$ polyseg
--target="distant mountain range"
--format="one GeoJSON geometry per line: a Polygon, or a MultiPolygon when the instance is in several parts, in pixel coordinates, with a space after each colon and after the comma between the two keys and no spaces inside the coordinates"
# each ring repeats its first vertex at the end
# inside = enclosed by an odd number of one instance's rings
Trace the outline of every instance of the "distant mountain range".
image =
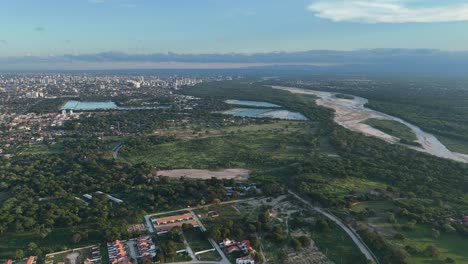
{"type": "Polygon", "coordinates": [[[146,70],[151,69],[177,68],[179,70],[185,67],[192,69],[219,69],[228,68],[243,69],[253,71],[262,71],[273,70],[279,72],[302,71],[326,74],[384,74],[453,75],[468,75],[468,51],[446,51],[427,49],[373,49],[371,50],[339,51],[325,50],[318,50],[299,52],[280,52],[245,54],[238,53],[218,54],[184,54],[166,53],[144,54],[130,54],[115,52],[106,52],[102,53],[38,57],[39,56],[5,57],[0,57],[0,70],[6,71],[25,70],[58,70],[62,69],[73,70],[137,69],[141,67],[146,70]]]}

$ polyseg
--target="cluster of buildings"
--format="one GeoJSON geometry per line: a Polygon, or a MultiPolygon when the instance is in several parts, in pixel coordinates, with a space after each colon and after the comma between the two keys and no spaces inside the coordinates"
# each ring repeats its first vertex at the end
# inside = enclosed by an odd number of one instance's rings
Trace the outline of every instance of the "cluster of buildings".
{"type": "Polygon", "coordinates": [[[109,262],[113,264],[130,264],[134,261],[138,259],[146,259],[152,262],[157,255],[157,249],[155,244],[152,239],[149,235],[143,235],[136,238],[125,241],[116,240],[112,242],[108,242],[107,245],[108,254],[109,258],[109,262]]]}
{"type": "Polygon", "coordinates": [[[176,89],[183,85],[187,85],[192,86],[207,80],[222,80],[226,77],[207,77],[203,78],[199,77],[168,75],[161,76],[149,75],[142,76],[130,75],[94,75],[78,74],[74,75],[68,74],[5,74],[0,76],[0,92],[3,92],[10,96],[18,98],[48,98],[66,96],[71,97],[86,93],[90,95],[99,95],[125,92],[129,94],[137,89],[176,89]]]}
{"type": "Polygon", "coordinates": [[[133,224],[128,226],[127,231],[130,233],[140,233],[147,232],[148,230],[146,225],[144,224],[133,224]]]}
{"type": "Polygon", "coordinates": [[[138,250],[139,257],[144,258],[152,258],[156,257],[157,253],[156,251],[156,247],[153,241],[150,236],[141,236],[139,237],[138,237],[136,242],[138,250]]]}
{"type": "Polygon", "coordinates": [[[256,185],[252,185],[248,186],[230,187],[224,187],[227,196],[234,196],[232,195],[244,196],[250,193],[253,194],[259,194],[261,193],[261,189],[256,187],[256,185]]]}
{"type": "Polygon", "coordinates": [[[85,259],[84,264],[101,264],[101,257],[100,250],[98,246],[93,246],[91,249],[91,255],[85,259]]]}
{"type": "Polygon", "coordinates": [[[56,137],[63,136],[64,132],[56,129],[49,129],[49,127],[60,126],[66,121],[78,118],[80,117],[78,115],[72,116],[64,116],[60,114],[53,114],[55,113],[38,115],[34,113],[29,113],[27,114],[17,115],[7,124],[2,124],[3,127],[0,132],[0,143],[5,150],[23,145],[31,145],[44,142],[45,141],[49,141],[53,142],[56,137]]]}
{"type": "Polygon", "coordinates": [[[220,248],[223,248],[226,254],[231,254],[237,252],[238,252],[246,256],[244,256],[236,259],[236,264],[254,264],[255,262],[253,258],[250,254],[255,252],[255,250],[253,249],[249,240],[243,240],[239,242],[237,242],[228,238],[223,239],[219,244],[220,248]]]}
{"type": "Polygon", "coordinates": [[[117,240],[116,241],[110,242],[107,243],[107,249],[110,263],[115,264],[119,263],[120,264],[133,264],[130,260],[130,256],[127,252],[126,245],[123,241],[117,240]]]}
{"type": "Polygon", "coordinates": [[[158,234],[162,234],[168,232],[174,228],[176,227],[180,227],[185,224],[190,225],[197,227],[198,225],[198,221],[194,219],[194,216],[190,213],[186,213],[186,214],[157,218],[156,219],[152,218],[151,220],[154,228],[158,234]]]}

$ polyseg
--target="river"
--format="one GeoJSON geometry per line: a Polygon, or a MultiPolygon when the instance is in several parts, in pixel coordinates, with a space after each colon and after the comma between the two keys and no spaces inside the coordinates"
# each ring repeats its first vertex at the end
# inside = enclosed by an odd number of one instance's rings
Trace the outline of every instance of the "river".
{"type": "Polygon", "coordinates": [[[335,97],[336,93],[327,92],[304,89],[290,87],[276,86],[272,86],[272,88],[284,90],[294,93],[303,94],[310,94],[318,96],[317,104],[330,108],[335,109],[335,121],[342,126],[351,130],[363,133],[367,135],[374,136],[393,144],[398,143],[398,139],[374,128],[362,123],[365,119],[374,118],[392,120],[403,124],[410,128],[417,137],[417,141],[422,145],[419,147],[404,145],[406,147],[431,154],[438,157],[449,159],[456,161],[468,163],[468,155],[452,152],[433,135],[408,122],[396,117],[365,107],[368,101],[366,98],[354,96],[354,99],[340,99],[335,97]]]}

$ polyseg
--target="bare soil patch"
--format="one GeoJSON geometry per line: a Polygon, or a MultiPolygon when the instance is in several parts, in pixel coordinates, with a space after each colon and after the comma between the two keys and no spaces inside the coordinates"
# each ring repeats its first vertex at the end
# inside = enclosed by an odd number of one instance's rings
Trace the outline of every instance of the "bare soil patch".
{"type": "Polygon", "coordinates": [[[157,172],[157,176],[167,176],[173,178],[180,178],[182,177],[194,179],[210,179],[214,177],[220,179],[233,179],[237,181],[247,181],[250,175],[250,171],[245,169],[228,169],[216,171],[196,169],[177,169],[175,170],[162,170],[157,172]]]}

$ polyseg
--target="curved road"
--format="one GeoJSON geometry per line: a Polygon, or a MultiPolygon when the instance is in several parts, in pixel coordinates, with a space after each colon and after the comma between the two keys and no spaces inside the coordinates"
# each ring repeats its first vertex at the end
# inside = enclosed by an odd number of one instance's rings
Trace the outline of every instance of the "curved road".
{"type": "Polygon", "coordinates": [[[288,190],[288,193],[292,195],[303,203],[305,204],[314,210],[323,215],[334,222],[344,230],[350,237],[367,259],[375,262],[376,263],[380,263],[377,258],[355,231],[342,222],[340,219],[335,216],[331,214],[326,212],[320,208],[312,205],[311,203],[302,198],[298,195],[292,191],[288,190]]]}

